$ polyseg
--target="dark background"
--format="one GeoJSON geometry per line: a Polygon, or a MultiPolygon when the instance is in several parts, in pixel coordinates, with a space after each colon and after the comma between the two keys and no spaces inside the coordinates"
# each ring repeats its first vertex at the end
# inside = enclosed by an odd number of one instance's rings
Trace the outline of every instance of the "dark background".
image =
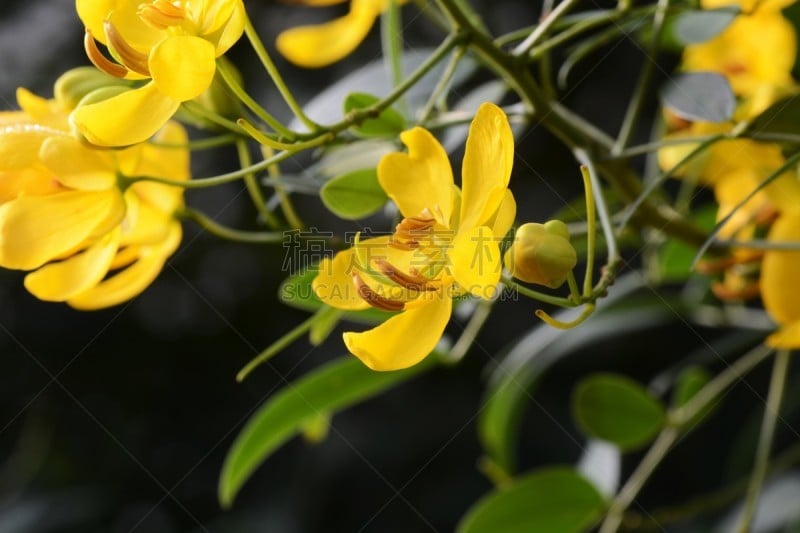
{"type": "MultiPolygon", "coordinates": [[[[126,305],[88,314],[37,301],[22,288],[23,273],[0,271],[0,532],[351,532],[451,531],[465,510],[492,486],[475,466],[481,452],[476,435],[476,414],[482,407],[487,368],[505,346],[537,324],[530,301],[500,305],[464,362],[456,368],[438,368],[335,418],[329,439],[315,446],[296,439],[272,456],[246,485],[231,511],[221,511],[216,499],[216,485],[224,455],[249,414],[284,383],[345,352],[337,333],[315,350],[303,338],[239,385],[233,376],[254,355],[308,316],[276,301],[284,251],[281,246],[250,246],[219,241],[186,224],[183,244],[150,289],[126,305]]],[[[590,370],[622,370],[644,381],[719,333],[699,328],[691,332],[674,316],[655,327],[597,344],[559,364],[531,400],[524,424],[521,467],[576,461],[584,441],[569,418],[569,392],[576,378],[590,370]]],[[[81,47],[82,29],[70,0],[6,1],[0,4],[0,107],[15,109],[14,89],[21,85],[49,97],[54,78],[71,67],[87,64],[81,47]]],[[[580,191],[579,176],[569,154],[539,127],[521,137],[512,183],[522,220],[544,220],[580,191]]],[[[564,98],[569,105],[611,133],[617,130],[642,57],[640,48],[626,40],[601,52],[574,75],[574,84],[564,98]]],[[[737,424],[722,415],[679,448],[642,497],[647,502],[677,501],[737,474],[729,465],[729,452],[695,454],[725,447],[737,424]]],[[[301,102],[313,97],[320,89],[380,53],[377,27],[363,46],[345,62],[317,71],[302,71],[275,57],[301,102]]],[[[255,215],[241,183],[187,194],[187,201],[228,225],[256,228],[255,215]]],[[[312,9],[264,1],[248,0],[246,6],[267,44],[283,28],[340,14],[341,8],[312,9]]],[[[486,16],[487,25],[497,34],[534,22],[540,14],[538,1],[473,2],[486,16]]],[[[242,42],[230,54],[261,101],[281,119],[289,115],[242,42]]],[[[441,35],[410,6],[404,9],[407,48],[436,45],[441,35]]],[[[225,149],[201,154],[192,162],[195,177],[235,168],[235,153],[225,149]]],[[[315,198],[299,198],[298,205],[306,220],[350,231],[355,228],[323,213],[315,198]]],[[[758,420],[752,393],[734,394],[728,408],[734,414],[745,406],[758,420]]],[[[457,318],[447,332],[457,337],[464,322],[457,318]]],[[[752,383],[761,388],[764,377],[759,372],[752,383]]],[[[654,96],[647,104],[650,114],[656,109],[654,96]]]]}

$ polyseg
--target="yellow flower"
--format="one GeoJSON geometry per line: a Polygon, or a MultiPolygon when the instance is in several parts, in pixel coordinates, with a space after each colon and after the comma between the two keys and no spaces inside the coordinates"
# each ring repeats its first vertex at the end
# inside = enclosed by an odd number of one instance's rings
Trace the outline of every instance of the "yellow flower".
{"type": "Polygon", "coordinates": [[[785,88],[793,85],[791,73],[795,61],[797,46],[797,37],[791,24],[778,10],[762,8],[751,14],[741,14],[721,33],[709,41],[686,47],[683,57],[683,69],[687,71],[708,71],[717,72],[726,76],[737,95],[747,97],[756,95],[765,86],[770,87],[785,88]]]}
{"type": "Polygon", "coordinates": [[[452,313],[452,297],[468,293],[476,297],[491,298],[501,275],[501,260],[498,242],[511,227],[517,207],[508,186],[513,160],[513,138],[506,116],[494,104],[482,104],[471,125],[462,167],[462,190],[456,186],[446,153],[439,143],[427,130],[417,127],[400,135],[409,152],[388,154],[379,162],[378,173],[381,186],[397,205],[405,218],[399,223],[393,235],[368,239],[322,263],[313,284],[316,295],[329,305],[344,310],[364,309],[370,306],[399,313],[373,329],[360,333],[346,332],[343,339],[349,350],[373,370],[393,370],[409,367],[419,362],[435,348],[452,313]]]}
{"type": "Polygon", "coordinates": [[[151,80],[141,87],[124,91],[103,101],[80,106],[72,115],[71,121],[91,143],[102,146],[125,146],[145,141],[167,122],[182,102],[198,97],[211,85],[216,69],[216,58],[225,53],[243,34],[246,13],[241,0],[154,0],[144,3],[140,0],[76,0],[77,11],[86,28],[86,53],[98,68],[116,77],[134,80],[151,80]],[[101,54],[95,40],[106,45],[115,62],[101,54]]]}
{"type": "MultiPolygon", "coordinates": [[[[172,213],[182,204],[182,189],[149,183],[135,183],[124,190],[118,185],[118,175],[149,175],[188,180],[188,150],[142,145],[118,151],[92,149],[80,143],[69,133],[68,111],[57,102],[42,99],[24,90],[18,90],[18,100],[22,111],[0,113],[0,153],[16,147],[18,155],[12,159],[0,158],[0,267],[33,271],[25,277],[25,287],[38,298],[49,301],[64,301],[77,308],[89,309],[110,306],[133,297],[148,286],[180,241],[181,230],[172,213]]],[[[171,143],[185,143],[187,138],[182,126],[169,122],[158,135],[157,139],[171,143]]]]}
{"type": "MultiPolygon", "coordinates": [[[[800,251],[788,251],[770,250],[765,253],[761,273],[761,294],[765,308],[780,326],[777,332],[767,338],[767,344],[777,349],[800,349],[800,285],[798,278],[800,259],[800,251]]],[[[773,225],[768,235],[768,240],[775,242],[789,242],[800,243],[800,211],[795,210],[783,214],[773,225]]]]}
{"type": "MultiPolygon", "coordinates": [[[[389,7],[389,0],[352,0],[348,14],[325,24],[303,26],[284,31],[277,38],[276,45],[279,52],[292,62],[305,68],[317,68],[327,66],[349,55],[366,37],[378,16],[389,7]]],[[[311,6],[323,6],[342,3],[347,0],[298,0],[302,3],[311,6]]],[[[398,0],[398,4],[404,3],[408,0],[398,0]]]]}

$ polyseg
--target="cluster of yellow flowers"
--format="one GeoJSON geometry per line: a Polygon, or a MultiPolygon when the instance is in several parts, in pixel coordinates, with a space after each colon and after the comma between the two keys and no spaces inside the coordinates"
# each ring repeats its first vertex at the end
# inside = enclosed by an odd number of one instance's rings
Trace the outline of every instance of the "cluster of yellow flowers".
{"type": "MultiPolygon", "coordinates": [[[[719,233],[724,238],[746,241],[759,235],[764,227],[770,226],[767,238],[774,243],[800,240],[800,182],[796,168],[790,168],[734,211],[765,179],[786,164],[780,145],[736,138],[717,142],[680,169],[678,174],[713,188],[719,207],[717,217],[719,221],[730,217],[719,233]]],[[[797,36],[792,25],[780,11],[792,2],[785,0],[740,0],[735,3],[742,11],[729,26],[709,42],[687,46],[681,67],[686,71],[710,71],[725,75],[738,99],[734,120],[738,122],[751,120],[782,98],[800,92],[790,73],[796,61],[797,36]]],[[[776,348],[800,348],[800,290],[796,276],[800,252],[772,250],[762,253],[751,248],[733,249],[733,259],[724,263],[723,281],[715,284],[715,291],[722,299],[744,299],[760,295],[768,312],[783,327],[767,341],[776,348]],[[746,265],[757,265],[761,260],[759,280],[746,265]]],[[[703,122],[689,122],[669,116],[667,122],[671,127],[670,138],[731,133],[732,123],[715,124],[703,122]]],[[[659,154],[660,164],[665,170],[673,167],[696,147],[690,144],[662,149],[659,154]]],[[[709,10],[732,4],[730,0],[702,0],[703,7],[709,10]]]]}
{"type": "Polygon", "coordinates": [[[244,9],[241,0],[227,1],[188,0],[184,2],[125,0],[76,0],[77,11],[86,28],[85,48],[91,61],[109,76],[81,71],[68,72],[55,84],[55,98],[47,100],[20,88],[17,97],[20,110],[0,112],[0,267],[31,271],[25,278],[26,289],[43,300],[65,302],[78,309],[94,309],[115,305],[137,295],[151,283],[180,242],[182,232],[176,214],[183,204],[182,188],[133,179],[142,176],[182,181],[190,179],[188,137],[182,126],[170,120],[181,102],[200,96],[210,86],[216,70],[216,58],[233,45],[243,33],[244,9]],[[105,44],[111,59],[101,52],[96,42],[105,44]]]}

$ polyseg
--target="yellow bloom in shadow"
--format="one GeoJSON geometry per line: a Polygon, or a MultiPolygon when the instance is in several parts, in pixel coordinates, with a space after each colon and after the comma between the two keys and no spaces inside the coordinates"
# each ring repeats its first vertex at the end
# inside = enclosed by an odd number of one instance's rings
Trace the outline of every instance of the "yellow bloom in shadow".
{"type": "Polygon", "coordinates": [[[128,146],[147,140],[169,120],[181,103],[199,96],[211,85],[216,69],[216,58],[225,53],[243,35],[245,20],[245,11],[241,0],[154,0],[144,3],[140,0],[76,0],[77,11],[86,28],[86,53],[98,68],[116,77],[134,80],[151,80],[143,86],[122,92],[105,100],[80,106],[71,117],[73,124],[91,143],[102,146],[128,146]],[[96,40],[106,45],[114,61],[103,55],[97,47],[96,40]]]}
{"type": "MultiPolygon", "coordinates": [[[[764,254],[761,275],[761,295],[766,310],[779,325],[779,330],[767,338],[767,344],[777,349],[800,349],[800,251],[769,250],[764,254]]],[[[800,244],[800,211],[796,210],[783,213],[773,225],[768,235],[768,240],[775,242],[792,242],[800,244]]],[[[796,197],[795,201],[800,201],[800,197],[796,197]]]]}
{"type": "MultiPolygon", "coordinates": [[[[351,53],[366,37],[379,15],[389,7],[389,0],[351,0],[348,14],[329,23],[296,27],[283,32],[277,37],[276,46],[280,53],[293,63],[306,68],[317,68],[326,66],[340,60],[351,53]]],[[[301,0],[301,3],[311,6],[323,6],[342,3],[347,0],[301,0]]],[[[404,3],[408,0],[398,0],[398,4],[404,3]]]]}
{"type": "Polygon", "coordinates": [[[778,2],[765,2],[754,13],[742,13],[721,33],[707,42],[686,46],[683,57],[683,71],[706,71],[717,72],[726,76],[732,87],[735,94],[746,97],[757,95],[765,87],[789,88],[793,85],[791,73],[795,61],[797,48],[797,36],[791,24],[775,7],[780,7],[778,2]]]}
{"type": "MultiPolygon", "coordinates": [[[[91,309],[114,305],[137,295],[149,285],[180,242],[181,228],[172,215],[182,203],[182,189],[149,183],[135,183],[123,191],[118,182],[118,175],[149,175],[189,180],[189,158],[187,149],[142,145],[118,151],[92,149],[80,143],[69,133],[68,111],[56,102],[43,99],[21,89],[17,96],[22,111],[0,113],[0,153],[16,148],[19,156],[0,160],[0,267],[32,271],[25,279],[25,287],[41,300],[66,302],[76,308],[91,309]]],[[[156,137],[172,144],[186,143],[187,138],[182,126],[169,122],[156,137]]]]}
{"type": "Polygon", "coordinates": [[[323,262],[313,284],[316,295],[330,306],[345,310],[364,309],[370,306],[399,313],[369,331],[344,333],[344,341],[349,350],[373,370],[394,370],[409,367],[419,362],[435,348],[451,316],[453,297],[468,294],[482,299],[494,296],[502,269],[499,242],[513,224],[516,206],[508,185],[513,162],[514,141],[506,116],[496,105],[486,103],[481,106],[470,127],[462,169],[462,189],[455,186],[452,170],[444,148],[427,130],[417,127],[400,135],[409,152],[388,154],[379,162],[378,175],[381,186],[396,204],[404,217],[392,235],[367,239],[323,262]]]}

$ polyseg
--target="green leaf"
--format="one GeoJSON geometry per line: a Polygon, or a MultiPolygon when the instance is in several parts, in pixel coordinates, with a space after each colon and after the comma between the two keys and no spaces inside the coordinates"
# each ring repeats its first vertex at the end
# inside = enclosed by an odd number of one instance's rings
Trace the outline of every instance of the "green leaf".
{"type": "Polygon", "coordinates": [[[715,123],[725,122],[732,118],[736,103],[736,98],[727,79],[718,73],[708,72],[692,72],[682,74],[669,81],[661,93],[662,104],[682,119],[694,121],[705,121],[715,123]]]}
{"type": "Polygon", "coordinates": [[[323,202],[327,208],[339,217],[350,220],[363,218],[380,209],[386,202],[388,198],[378,182],[376,170],[373,168],[360,170],[338,176],[330,180],[321,188],[320,195],[323,202]]]}
{"type": "Polygon", "coordinates": [[[218,497],[223,506],[229,507],[245,482],[260,465],[277,449],[293,437],[319,423],[320,417],[325,417],[374,396],[430,367],[436,357],[428,357],[425,362],[406,370],[391,372],[373,372],[354,357],[346,356],[316,369],[299,380],[287,386],[273,396],[254,413],[236,439],[226,457],[221,474],[218,489],[218,497]]]}
{"type": "Polygon", "coordinates": [[[648,394],[646,390],[636,382],[626,377],[610,374],[595,374],[579,382],[573,394],[573,409],[575,418],[583,431],[591,436],[614,443],[622,450],[632,450],[645,444],[654,437],[663,426],[665,419],[665,411],[661,403],[648,394]]]}
{"type": "Polygon", "coordinates": [[[673,392],[672,403],[675,407],[682,407],[689,401],[710,381],[711,377],[710,373],[702,367],[692,366],[683,370],[679,376],[673,392]]]}
{"type": "MultiPolygon", "coordinates": [[[[353,128],[354,131],[360,135],[367,137],[395,137],[406,128],[405,121],[402,115],[390,107],[388,107],[381,112],[377,117],[365,120],[361,125],[353,128]]],[[[380,101],[380,98],[366,93],[352,93],[344,100],[344,110],[345,114],[358,109],[368,108],[380,101]]]]}
{"type": "MultiPolygon", "coordinates": [[[[669,239],[664,244],[658,254],[658,273],[662,281],[676,282],[687,280],[693,273],[692,265],[697,251],[696,247],[691,246],[678,239],[669,239]]],[[[698,227],[711,231],[716,223],[717,206],[709,205],[701,208],[692,215],[692,219],[698,227]]]]}
{"type": "MultiPolygon", "coordinates": [[[[311,268],[301,273],[295,274],[284,280],[279,289],[279,299],[285,304],[304,311],[315,312],[326,306],[314,293],[312,283],[317,274],[316,268],[311,268]]],[[[362,311],[347,311],[342,315],[343,319],[370,325],[380,323],[394,315],[374,308],[370,308],[362,311]]]]}
{"type": "Polygon", "coordinates": [[[517,479],[512,485],[491,492],[470,509],[457,528],[458,533],[576,533],[584,531],[602,516],[607,505],[603,497],[594,486],[570,467],[551,467],[535,471],[517,479]]]}
{"type": "Polygon", "coordinates": [[[675,17],[671,24],[671,29],[674,36],[680,44],[686,45],[706,42],[720,33],[728,27],[740,12],[739,6],[727,6],[717,9],[684,11],[675,17]]]}

